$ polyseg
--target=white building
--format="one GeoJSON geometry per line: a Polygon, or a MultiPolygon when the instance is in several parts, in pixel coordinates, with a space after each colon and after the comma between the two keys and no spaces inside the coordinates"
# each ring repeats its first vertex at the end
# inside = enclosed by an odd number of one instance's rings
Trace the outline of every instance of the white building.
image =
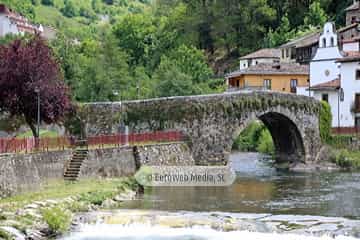
{"type": "Polygon", "coordinates": [[[337,34],[333,23],[326,23],[324,27],[323,33],[320,35],[319,46],[314,58],[310,61],[310,82],[311,86],[322,83],[331,81],[338,78],[340,71],[339,65],[336,61],[340,58],[343,58],[338,47],[338,43],[337,34]]]}
{"type": "Polygon", "coordinates": [[[261,49],[257,51],[247,55],[240,58],[240,70],[243,70],[248,68],[251,66],[255,66],[259,64],[270,64],[279,63],[280,61],[280,56],[281,52],[279,49],[275,49],[265,48],[266,49],[261,49]]]}
{"type": "Polygon", "coordinates": [[[3,4],[0,4],[0,37],[2,37],[8,34],[23,34],[27,33],[34,34],[42,34],[43,32],[43,27],[40,25],[35,25],[30,23],[27,18],[15,12],[8,8],[3,4]]]}
{"type": "MultiPolygon", "coordinates": [[[[354,43],[355,40],[345,41],[343,46],[344,52],[341,53],[338,47],[338,36],[333,23],[326,23],[323,32],[320,37],[319,42],[319,47],[315,56],[310,63],[310,95],[319,100],[327,101],[330,104],[333,118],[332,123],[332,127],[337,129],[341,132],[351,132],[360,128],[360,116],[357,112],[360,108],[360,60],[359,43],[354,43]]],[[[300,92],[305,94],[303,88],[300,92]]]]}
{"type": "Polygon", "coordinates": [[[354,52],[345,52],[346,56],[338,60],[339,63],[341,63],[341,87],[343,90],[343,98],[340,105],[340,127],[351,130],[354,126],[357,130],[360,130],[360,51],[354,52]]]}

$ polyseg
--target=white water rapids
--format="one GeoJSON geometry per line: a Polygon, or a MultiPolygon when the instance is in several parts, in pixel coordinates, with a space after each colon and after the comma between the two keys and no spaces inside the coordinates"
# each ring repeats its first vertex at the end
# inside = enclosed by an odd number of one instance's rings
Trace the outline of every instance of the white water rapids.
{"type": "Polygon", "coordinates": [[[128,226],[99,224],[100,225],[85,225],[81,228],[80,232],[74,233],[65,240],[135,240],[241,240],[300,240],[352,240],[356,238],[342,236],[338,236],[334,238],[330,236],[311,236],[292,234],[263,233],[243,231],[221,232],[208,228],[201,227],[185,228],[170,228],[157,226],[133,225],[128,226]]]}

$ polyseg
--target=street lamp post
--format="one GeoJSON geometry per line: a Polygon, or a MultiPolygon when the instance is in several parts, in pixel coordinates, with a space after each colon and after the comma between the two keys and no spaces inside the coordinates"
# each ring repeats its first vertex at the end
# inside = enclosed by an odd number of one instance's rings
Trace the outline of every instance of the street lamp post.
{"type": "Polygon", "coordinates": [[[136,85],[136,88],[137,100],[141,99],[140,98],[140,83],[138,78],[136,85]]]}
{"type": "Polygon", "coordinates": [[[40,120],[41,122],[40,116],[41,118],[40,113],[40,100],[41,102],[40,95],[40,90],[39,88],[35,88],[35,92],[37,95],[37,142],[40,136],[40,120]]]}

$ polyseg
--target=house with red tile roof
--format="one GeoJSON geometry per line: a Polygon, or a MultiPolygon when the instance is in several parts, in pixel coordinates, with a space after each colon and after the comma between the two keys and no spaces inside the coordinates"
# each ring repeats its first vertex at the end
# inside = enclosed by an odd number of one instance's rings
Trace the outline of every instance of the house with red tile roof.
{"type": "Polygon", "coordinates": [[[5,5],[4,4],[0,4],[0,37],[2,37],[8,34],[23,34],[27,33],[34,34],[42,34],[44,30],[42,26],[40,25],[33,24],[25,17],[9,8],[5,5]]]}

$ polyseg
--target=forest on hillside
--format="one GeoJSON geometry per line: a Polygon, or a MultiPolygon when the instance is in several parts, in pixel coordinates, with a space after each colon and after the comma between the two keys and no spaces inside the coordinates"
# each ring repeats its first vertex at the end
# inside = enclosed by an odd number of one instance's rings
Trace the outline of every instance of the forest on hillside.
{"type": "Polygon", "coordinates": [[[59,37],[49,43],[61,65],[64,78],[71,89],[73,99],[79,102],[145,98],[179,95],[186,95],[219,92],[224,91],[223,80],[224,73],[236,69],[240,56],[263,47],[275,47],[298,36],[317,30],[327,21],[335,21],[338,27],[344,26],[345,16],[344,9],[352,4],[353,0],[186,0],[31,0],[1,0],[2,3],[25,15],[34,22],[54,27],[57,31],[59,37]]]}

